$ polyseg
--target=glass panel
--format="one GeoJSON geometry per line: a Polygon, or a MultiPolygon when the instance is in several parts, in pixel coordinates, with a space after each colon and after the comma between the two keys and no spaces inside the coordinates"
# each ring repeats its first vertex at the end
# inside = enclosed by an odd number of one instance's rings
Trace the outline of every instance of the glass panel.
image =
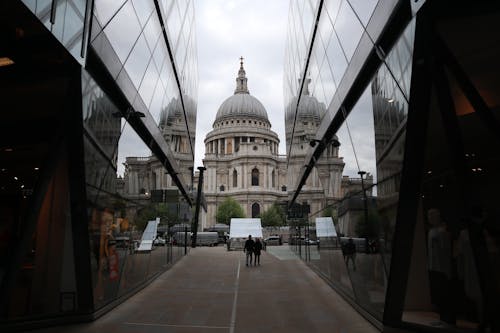
{"type": "Polygon", "coordinates": [[[498,93],[498,87],[500,84],[500,78],[497,74],[500,70],[500,62],[492,60],[497,57],[499,52],[496,46],[500,43],[498,34],[491,34],[491,31],[495,31],[499,26],[499,14],[495,12],[487,15],[480,15],[473,17],[462,18],[447,22],[440,23],[439,33],[455,59],[460,65],[462,70],[481,97],[489,108],[494,111],[498,110],[500,103],[500,96],[498,93]],[[470,45],[469,49],[474,50],[473,54],[464,51],[464,45],[470,45]],[[465,29],[465,24],[471,27],[471,29],[465,29]]]}
{"type": "Polygon", "coordinates": [[[338,132],[338,139],[341,144],[338,153],[344,162],[341,180],[334,192],[340,193],[341,200],[329,210],[326,210],[328,214],[333,216],[337,223],[337,234],[341,237],[334,241],[334,246],[338,246],[344,257],[346,267],[352,286],[356,301],[370,312],[380,318],[383,311],[386,277],[382,259],[377,246],[373,245],[373,251],[371,244],[380,244],[379,231],[380,217],[377,207],[377,175],[375,153],[375,133],[374,128],[372,99],[370,95],[370,87],[368,87],[359,100],[338,132]]]}
{"type": "Polygon", "coordinates": [[[328,44],[327,51],[327,59],[333,73],[334,80],[338,86],[347,68],[347,60],[341,49],[340,44],[334,31],[332,31],[328,44]]]}
{"type": "Polygon", "coordinates": [[[34,13],[36,12],[36,8],[37,0],[22,0],[23,3],[34,13]]]}
{"type": "Polygon", "coordinates": [[[312,32],[313,27],[314,27],[313,23],[315,20],[316,13],[315,8],[312,8],[309,1],[305,1],[307,2],[304,2],[304,7],[301,11],[300,17],[302,22],[302,32],[304,40],[307,41],[310,39],[312,32]]]}
{"type": "MultiPolygon", "coordinates": [[[[319,99],[323,104],[328,105],[332,98],[336,90],[336,87],[333,79],[333,75],[329,63],[328,59],[325,59],[320,72],[321,82],[320,82],[323,94],[324,97],[319,99]]],[[[322,118],[324,114],[323,112],[320,116],[322,118]]]]}
{"type": "Polygon", "coordinates": [[[153,1],[154,0],[131,0],[134,8],[141,24],[143,27],[148,20],[152,12],[155,8],[153,1]]]}
{"type": "Polygon", "coordinates": [[[161,74],[161,78],[162,82],[166,82],[167,86],[165,90],[165,94],[162,100],[161,113],[156,114],[159,116],[158,123],[162,131],[163,136],[167,138],[168,137],[173,134],[173,129],[176,120],[180,120],[179,116],[183,114],[181,105],[179,100],[174,77],[170,67],[170,63],[169,61],[163,66],[163,70],[161,74]]]}
{"type": "Polygon", "coordinates": [[[497,196],[499,181],[496,173],[500,166],[499,139],[497,127],[500,112],[498,94],[492,92],[500,90],[498,58],[499,48],[491,48],[488,43],[496,43],[499,37],[491,35],[490,30],[498,26],[498,14],[488,14],[466,18],[467,28],[460,26],[466,22],[460,19],[441,23],[439,29],[444,42],[458,62],[454,67],[447,62],[436,74],[441,79],[433,84],[427,131],[424,135],[425,153],[419,207],[416,222],[414,246],[412,256],[422,259],[412,264],[411,268],[414,278],[410,278],[408,291],[418,287],[419,293],[407,292],[403,320],[459,332],[478,331],[495,331],[493,316],[498,316],[498,308],[494,305],[500,294],[500,264],[499,247],[500,243],[499,212],[497,196]],[[474,92],[469,84],[475,88],[486,110],[480,111],[478,105],[471,103],[474,92]],[[471,47],[475,52],[466,52],[471,47]],[[490,119],[483,118],[486,113],[490,119]]]}
{"type": "Polygon", "coordinates": [[[407,98],[409,98],[409,90],[411,74],[411,68],[413,44],[414,40],[415,22],[414,18],[410,23],[401,37],[386,58],[386,62],[390,71],[394,77],[407,98]]]}
{"type": "Polygon", "coordinates": [[[182,22],[179,16],[179,14],[177,6],[177,2],[173,2],[171,11],[168,15],[167,21],[166,24],[170,39],[169,39],[175,49],[180,32],[182,22]]]}
{"type": "Polygon", "coordinates": [[[160,115],[163,104],[163,100],[165,97],[165,88],[164,88],[162,80],[158,80],[157,84],[155,88],[153,96],[151,102],[149,106],[149,110],[153,118],[160,124],[160,120],[156,119],[160,119],[160,115]]]}
{"type": "Polygon", "coordinates": [[[336,21],[334,26],[342,47],[347,59],[351,59],[363,33],[363,28],[360,22],[354,13],[349,5],[346,0],[344,0],[342,4],[336,21]]]}
{"type": "MultiPolygon", "coordinates": [[[[487,214],[496,211],[487,197],[492,189],[488,186],[493,181],[483,181],[482,162],[485,155],[489,159],[496,154],[491,155],[491,151],[485,154],[481,148],[483,144],[469,146],[465,157],[467,162],[474,171],[470,179],[462,177],[453,156],[450,146],[447,126],[454,126],[443,121],[442,111],[438,107],[436,94],[429,117],[426,139],[425,163],[421,196],[415,232],[415,244],[412,255],[421,259],[410,266],[414,276],[409,280],[409,287],[405,302],[406,306],[403,320],[431,326],[457,326],[465,330],[477,327],[484,315],[482,304],[483,301],[470,232],[469,221],[476,220],[480,223],[484,238],[488,233],[487,214]],[[477,208],[471,209],[472,215],[467,214],[466,205],[477,208]],[[419,293],[410,292],[418,287],[419,293]],[[467,181],[476,182],[476,186],[467,181]],[[478,165],[481,171],[477,172],[478,165]]],[[[479,135],[474,125],[474,114],[461,116],[460,123],[465,125],[465,136],[470,129],[475,133],[473,142],[479,142],[488,135],[479,135]]],[[[498,154],[493,160],[498,160],[498,154]]]]}
{"type": "Polygon", "coordinates": [[[142,34],[138,40],[124,66],[125,69],[133,83],[136,88],[140,87],[141,82],[146,70],[151,54],[148,48],[145,40],[142,34]]]}
{"type": "MultiPolygon", "coordinates": [[[[127,2],[113,18],[104,30],[111,44],[118,56],[121,62],[124,63],[133,47],[140,33],[141,29],[138,19],[130,2],[127,2]]],[[[95,2],[99,3],[100,1],[95,2]]]]}
{"type": "Polygon", "coordinates": [[[376,6],[377,5],[379,0],[348,0],[351,6],[352,7],[363,24],[365,26],[367,25],[376,6]]]}
{"type": "Polygon", "coordinates": [[[149,106],[157,83],[158,81],[159,75],[157,71],[153,60],[151,59],[146,72],[139,89],[139,93],[142,99],[147,106],[149,106]]]}
{"type": "Polygon", "coordinates": [[[101,26],[105,26],[108,22],[115,14],[121,7],[126,0],[98,0],[94,2],[94,14],[98,19],[101,24],[101,26]]]}
{"type": "Polygon", "coordinates": [[[85,6],[85,0],[75,0],[73,1],[68,1],[66,12],[64,32],[62,41],[65,46],[69,49],[73,56],[77,59],[81,57],[81,46],[84,26],[85,6]]]}
{"type": "Polygon", "coordinates": [[[177,1],[167,0],[161,0],[161,4],[165,14],[167,17],[169,16],[172,9],[176,2],[177,1]]]}
{"type": "Polygon", "coordinates": [[[157,44],[153,54],[154,60],[157,67],[158,71],[162,71],[162,67],[168,54],[166,46],[164,41],[163,38],[159,38],[157,44]]]}
{"type": "MultiPolygon", "coordinates": [[[[406,122],[408,106],[406,99],[394,80],[387,66],[382,65],[351,111],[343,110],[346,119],[313,167],[296,202],[306,203],[310,208],[309,222],[295,229],[297,240],[295,248],[302,258],[318,268],[323,274],[367,311],[377,318],[382,319],[385,302],[387,275],[390,269],[392,243],[399,197],[399,189],[404,151],[406,122]],[[318,237],[314,226],[316,217],[331,217],[338,236],[318,237]],[[315,191],[323,194],[320,200],[314,195],[315,191]]],[[[308,132],[306,127],[296,123],[296,135],[292,140],[292,154],[289,160],[288,171],[298,173],[303,166],[304,157],[315,135],[314,127],[308,132]]],[[[390,53],[387,58],[396,57],[400,54],[396,51],[390,53]]],[[[320,74],[321,79],[318,84],[328,80],[320,74]]]]}
{"type": "Polygon", "coordinates": [[[129,125],[126,120],[116,116],[118,110],[88,74],[84,73],[83,80],[85,135],[85,166],[88,201],[90,242],[92,275],[95,306],[99,308],[132,290],[147,279],[164,270],[168,264],[182,256],[183,251],[174,248],[172,234],[168,227],[180,221],[186,222],[190,217],[184,208],[180,210],[178,192],[166,175],[163,167],[140,138],[129,125]],[[144,252],[139,248],[144,231],[149,222],[159,218],[159,226],[154,222],[153,246],[144,252]],[[171,195],[154,196],[154,190],[169,187],[171,195]]]}
{"type": "MultiPolygon", "coordinates": [[[[151,17],[144,29],[144,35],[148,44],[150,48],[150,50],[154,50],[155,46],[156,45],[161,32],[161,26],[157,16],[155,12],[151,17]]],[[[158,62],[159,65],[162,62],[158,62]]],[[[165,53],[166,55],[166,50],[165,53]]]]}
{"type": "MultiPolygon", "coordinates": [[[[342,0],[325,0],[324,3],[323,7],[327,14],[331,23],[329,24],[333,25],[336,21],[340,8],[340,7],[342,0]]],[[[323,18],[324,21],[327,18],[323,18]]]]}
{"type": "Polygon", "coordinates": [[[64,20],[67,5],[67,1],[58,1],[57,4],[55,20],[54,24],[51,27],[51,31],[56,38],[60,41],[62,41],[63,34],[65,21],[64,20]]]}
{"type": "Polygon", "coordinates": [[[50,30],[52,29],[52,25],[50,21],[51,10],[52,0],[37,0],[36,15],[45,27],[50,30]]]}

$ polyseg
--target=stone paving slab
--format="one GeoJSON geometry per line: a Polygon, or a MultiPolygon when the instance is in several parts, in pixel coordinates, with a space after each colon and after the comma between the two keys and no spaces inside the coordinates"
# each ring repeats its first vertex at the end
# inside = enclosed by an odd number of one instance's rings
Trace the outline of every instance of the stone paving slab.
{"type": "Polygon", "coordinates": [[[212,332],[244,333],[249,332],[335,332],[364,333],[379,332],[354,310],[319,277],[289,251],[287,246],[280,246],[263,252],[260,266],[245,267],[245,254],[241,251],[226,251],[225,247],[200,247],[192,250],[171,269],[160,276],[147,287],[96,321],[90,323],[36,330],[32,332],[89,332],[123,332],[127,333],[144,332],[212,332]]]}

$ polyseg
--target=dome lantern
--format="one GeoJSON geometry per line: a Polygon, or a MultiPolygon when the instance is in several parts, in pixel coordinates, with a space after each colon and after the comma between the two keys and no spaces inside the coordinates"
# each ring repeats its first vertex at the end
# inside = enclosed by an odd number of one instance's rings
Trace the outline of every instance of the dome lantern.
{"type": "Polygon", "coordinates": [[[251,118],[255,120],[263,122],[270,126],[267,113],[264,107],[260,101],[249,93],[247,85],[247,80],[246,73],[243,66],[243,57],[240,57],[240,66],[236,80],[236,88],[234,94],[224,101],[219,108],[215,118],[214,125],[219,122],[231,118],[238,118],[240,119],[251,118]]]}
{"type": "Polygon", "coordinates": [[[243,93],[245,94],[249,94],[249,92],[247,86],[247,82],[246,73],[243,67],[243,57],[240,57],[240,67],[238,72],[238,76],[236,79],[236,85],[235,94],[239,94],[243,93]]]}

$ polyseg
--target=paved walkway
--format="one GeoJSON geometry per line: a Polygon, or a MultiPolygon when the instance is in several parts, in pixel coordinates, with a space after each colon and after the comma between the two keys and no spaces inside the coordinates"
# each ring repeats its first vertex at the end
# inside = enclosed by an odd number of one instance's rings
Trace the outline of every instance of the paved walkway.
{"type": "Polygon", "coordinates": [[[147,287],[96,321],[91,323],[39,330],[34,332],[133,332],[177,332],[181,333],[200,332],[258,333],[263,332],[324,332],[369,333],[378,331],[365,320],[354,310],[320,278],[310,270],[288,250],[288,246],[270,247],[261,257],[261,266],[246,267],[244,254],[240,251],[227,252],[225,247],[202,247],[194,249],[171,269],[160,276],[147,287]]]}

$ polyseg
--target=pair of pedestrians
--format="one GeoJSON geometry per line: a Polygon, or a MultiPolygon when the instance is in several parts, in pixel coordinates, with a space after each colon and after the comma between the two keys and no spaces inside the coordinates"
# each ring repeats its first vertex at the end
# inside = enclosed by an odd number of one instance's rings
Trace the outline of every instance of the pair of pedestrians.
{"type": "Polygon", "coordinates": [[[244,249],[243,249],[246,254],[246,266],[252,265],[252,254],[254,258],[254,266],[259,265],[260,265],[260,259],[261,251],[263,247],[258,237],[254,242],[251,235],[249,235],[248,238],[245,243],[244,249]]]}

